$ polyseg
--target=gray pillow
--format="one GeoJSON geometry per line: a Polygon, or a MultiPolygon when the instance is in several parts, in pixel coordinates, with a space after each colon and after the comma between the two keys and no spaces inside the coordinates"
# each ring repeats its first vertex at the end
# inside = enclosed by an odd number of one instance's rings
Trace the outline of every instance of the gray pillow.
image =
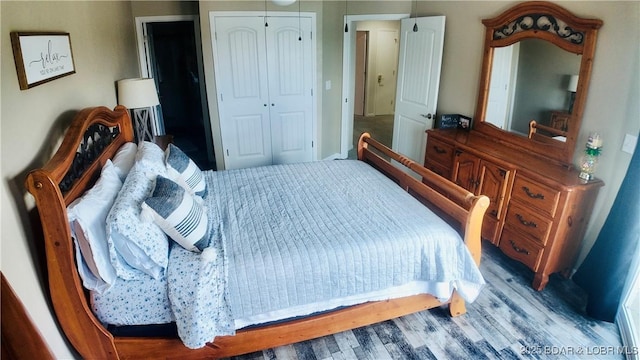
{"type": "Polygon", "coordinates": [[[151,216],[156,224],[172,239],[186,249],[195,252],[199,252],[208,246],[207,230],[208,222],[208,217],[205,207],[190,194],[180,185],[173,181],[158,175],[152,195],[146,199],[142,205],[143,217],[151,216]]]}

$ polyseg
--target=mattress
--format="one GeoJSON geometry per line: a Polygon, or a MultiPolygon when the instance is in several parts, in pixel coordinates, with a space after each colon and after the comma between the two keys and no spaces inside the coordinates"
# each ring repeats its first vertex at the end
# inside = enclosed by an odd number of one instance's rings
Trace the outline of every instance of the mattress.
{"type": "Polygon", "coordinates": [[[386,177],[361,161],[335,160],[205,173],[208,191],[204,200],[210,219],[211,255],[204,257],[176,246],[172,246],[166,280],[151,286],[145,301],[140,300],[143,285],[116,283],[112,290],[102,295],[92,294],[94,309],[101,321],[113,324],[131,324],[130,320],[151,319],[175,319],[180,336],[188,347],[197,348],[218,335],[232,334],[236,328],[310,314],[342,306],[427,292],[443,300],[448,299],[455,288],[468,303],[474,300],[485,282],[457,232],[441,219],[386,177]],[[150,312],[153,316],[135,314],[136,311],[150,312]],[[139,296],[132,301],[130,292],[139,296]],[[157,309],[149,311],[149,304],[157,309]]]}

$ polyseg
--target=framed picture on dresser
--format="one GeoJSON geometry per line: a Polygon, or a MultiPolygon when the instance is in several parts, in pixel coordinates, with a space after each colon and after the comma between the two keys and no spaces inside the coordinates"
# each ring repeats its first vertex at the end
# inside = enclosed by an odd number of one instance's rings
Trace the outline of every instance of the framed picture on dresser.
{"type": "Polygon", "coordinates": [[[449,128],[457,128],[461,129],[470,130],[472,123],[472,118],[459,114],[442,114],[438,120],[436,128],[440,128],[444,129],[449,128]]]}

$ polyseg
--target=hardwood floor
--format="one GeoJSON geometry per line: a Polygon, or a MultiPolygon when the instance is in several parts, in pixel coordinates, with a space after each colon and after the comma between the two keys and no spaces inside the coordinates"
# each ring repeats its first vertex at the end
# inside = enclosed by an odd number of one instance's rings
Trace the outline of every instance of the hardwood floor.
{"type": "Polygon", "coordinates": [[[483,255],[480,268],[487,283],[478,299],[472,304],[467,304],[467,314],[454,318],[450,317],[446,308],[433,309],[377,324],[304,342],[245,355],[233,359],[448,359],[575,359],[590,358],[625,359],[618,349],[623,345],[616,324],[592,320],[584,314],[586,299],[584,293],[573,282],[558,275],[552,275],[549,283],[543,291],[537,292],[530,287],[534,274],[523,265],[503,256],[499,249],[485,242],[483,246],[483,255]]]}
{"type": "Polygon", "coordinates": [[[350,150],[347,158],[352,159],[356,159],[356,148],[360,135],[364,132],[369,132],[373,138],[379,141],[390,148],[392,144],[393,127],[394,115],[382,115],[365,117],[365,116],[354,115],[354,122],[353,139],[354,149],[350,150]]]}

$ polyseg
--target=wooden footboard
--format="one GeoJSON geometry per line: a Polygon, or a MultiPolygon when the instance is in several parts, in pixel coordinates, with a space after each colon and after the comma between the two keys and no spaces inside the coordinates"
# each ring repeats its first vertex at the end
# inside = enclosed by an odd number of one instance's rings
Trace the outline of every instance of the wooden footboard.
{"type": "Polygon", "coordinates": [[[480,265],[481,247],[481,228],[484,214],[489,205],[489,198],[483,195],[476,195],[431,171],[410,159],[395,152],[386,146],[371,138],[369,133],[363,133],[360,137],[357,149],[358,159],[370,164],[398,183],[401,187],[422,201],[430,204],[447,218],[452,219],[459,224],[464,235],[464,240],[471,253],[476,264],[480,265]],[[384,155],[404,166],[409,172],[403,170],[378,154],[384,155]],[[420,177],[422,181],[418,180],[415,176],[420,177]],[[370,145],[375,151],[370,150],[370,145]]]}
{"type": "MultiPolygon", "coordinates": [[[[73,243],[66,213],[66,207],[93,185],[107,159],[111,159],[122,143],[133,140],[131,121],[127,109],[120,106],[113,110],[103,107],[85,109],[78,114],[72,123],[59,150],[43,168],[32,171],[27,178],[26,187],[35,198],[44,231],[50,293],[57,318],[66,336],[83,358],[92,359],[167,358],[185,359],[226,357],[306,340],[386,320],[449,303],[452,315],[459,315],[465,312],[464,301],[454,292],[452,298],[443,303],[429,295],[420,295],[385,301],[371,302],[292,321],[240,331],[235,336],[219,337],[202,349],[190,350],[177,338],[149,338],[115,337],[106,330],[91,311],[87,295],[76,269],[73,243]],[[93,156],[84,156],[87,151],[93,156]]],[[[438,209],[461,225],[465,241],[477,264],[480,260],[480,229],[483,216],[489,202],[485,196],[476,196],[444,179],[363,134],[358,145],[358,157],[377,168],[415,196],[438,209]],[[398,169],[395,165],[372,151],[369,146],[416,173],[420,180],[398,169]],[[445,191],[440,194],[427,184],[445,191]]]]}

